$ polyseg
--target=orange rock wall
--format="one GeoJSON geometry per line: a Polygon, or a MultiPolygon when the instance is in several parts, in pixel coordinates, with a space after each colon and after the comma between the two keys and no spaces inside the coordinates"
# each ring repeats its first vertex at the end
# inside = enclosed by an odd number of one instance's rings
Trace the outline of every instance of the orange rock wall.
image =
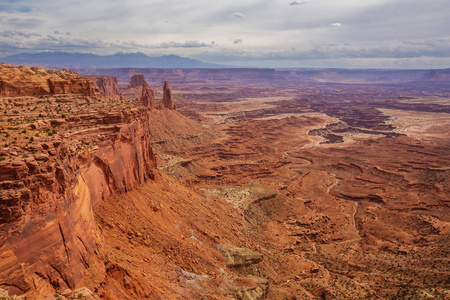
{"type": "Polygon", "coordinates": [[[0,97],[33,96],[60,94],[82,94],[92,96],[98,93],[98,87],[87,77],[83,77],[73,72],[46,69],[35,67],[32,68],[24,66],[17,67],[7,64],[0,64],[0,97]]]}
{"type": "Polygon", "coordinates": [[[120,100],[122,96],[122,95],[119,88],[116,77],[94,76],[90,76],[89,78],[91,79],[98,88],[101,95],[106,98],[118,99],[120,100]]]}
{"type": "Polygon", "coordinates": [[[41,149],[31,157],[0,162],[0,287],[8,290],[12,294],[22,294],[31,289],[50,293],[55,289],[74,288],[81,279],[85,270],[91,266],[96,245],[96,233],[98,229],[94,226],[93,211],[94,207],[109,195],[129,191],[153,177],[152,171],[155,167],[155,159],[150,143],[147,114],[144,110],[136,109],[128,112],[122,112],[107,138],[90,151],[78,152],[65,137],[54,143],[41,145],[41,149]]]}

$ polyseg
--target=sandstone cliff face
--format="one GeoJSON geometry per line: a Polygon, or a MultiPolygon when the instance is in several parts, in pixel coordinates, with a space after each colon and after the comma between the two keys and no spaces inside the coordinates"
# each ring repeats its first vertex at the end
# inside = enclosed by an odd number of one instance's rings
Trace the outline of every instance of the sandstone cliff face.
{"type": "MultiPolygon", "coordinates": [[[[173,113],[163,107],[171,107],[171,92],[166,82],[164,90],[166,95],[159,105],[155,105],[154,92],[149,86],[142,85],[142,103],[126,100],[100,99],[95,91],[95,98],[79,94],[92,89],[93,83],[90,78],[81,78],[74,72],[33,69],[34,75],[22,67],[11,67],[7,81],[10,86],[17,87],[16,93],[25,96],[18,99],[0,98],[0,108],[7,113],[0,118],[0,134],[7,138],[0,148],[0,288],[8,291],[9,295],[25,294],[33,299],[40,299],[44,296],[69,289],[76,289],[93,281],[90,276],[95,273],[95,285],[90,285],[90,289],[111,284],[116,275],[129,272],[106,263],[109,259],[105,253],[105,237],[94,215],[95,209],[113,195],[132,191],[154,177],[156,162],[150,140],[149,108],[158,108],[151,111],[161,113],[173,113]],[[78,93],[78,95],[59,95],[40,97],[30,96],[38,90],[42,93],[38,95],[78,93]],[[25,71],[27,82],[19,80],[25,71]]],[[[117,93],[117,82],[110,78],[93,78],[104,95],[117,93]]],[[[102,290],[105,295],[116,288],[114,284],[102,290]]],[[[128,289],[128,284],[120,283],[118,289],[128,289]]],[[[142,291],[142,296],[149,291],[142,291]]]]}
{"type": "MultiPolygon", "coordinates": [[[[113,113],[107,117],[98,115],[73,117],[56,124],[70,128],[76,124],[80,130],[55,137],[49,141],[31,144],[25,148],[23,156],[11,156],[10,160],[0,161],[0,257],[0,287],[8,290],[10,294],[22,294],[32,289],[42,293],[69,288],[73,289],[82,278],[84,271],[92,265],[95,255],[97,229],[94,222],[93,210],[101,200],[112,194],[124,193],[133,189],[154,176],[152,171],[155,167],[155,159],[150,143],[149,126],[146,111],[140,108],[134,108],[113,113]],[[82,140],[91,142],[83,149],[74,147],[82,140]]],[[[12,152],[4,148],[0,154],[4,157],[12,152]]]]}
{"type": "Polygon", "coordinates": [[[89,78],[91,79],[98,88],[101,95],[106,98],[118,99],[122,99],[122,95],[119,88],[116,77],[94,76],[90,76],[89,78]]]}
{"type": "Polygon", "coordinates": [[[97,87],[93,84],[91,80],[87,78],[74,78],[72,79],[60,79],[62,80],[54,79],[48,79],[48,83],[50,91],[50,94],[54,95],[55,94],[77,94],[94,95],[98,91],[97,87]]]}
{"type": "Polygon", "coordinates": [[[93,96],[98,93],[98,89],[89,78],[84,78],[77,74],[72,72],[54,70],[35,67],[31,68],[24,66],[17,67],[7,64],[0,64],[0,97],[11,97],[36,95],[34,96],[61,94],[81,94],[93,96]]]}

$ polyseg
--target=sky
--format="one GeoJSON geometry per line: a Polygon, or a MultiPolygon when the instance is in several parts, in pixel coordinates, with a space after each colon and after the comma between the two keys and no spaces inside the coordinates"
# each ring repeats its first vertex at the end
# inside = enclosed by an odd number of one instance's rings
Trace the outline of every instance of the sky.
{"type": "Polygon", "coordinates": [[[171,54],[197,59],[206,62],[238,66],[286,68],[296,67],[347,68],[450,68],[450,0],[252,0],[58,0],[0,0],[0,57],[21,53],[52,51],[87,53],[106,55],[122,52],[128,53],[141,52],[152,57],[171,54]]]}

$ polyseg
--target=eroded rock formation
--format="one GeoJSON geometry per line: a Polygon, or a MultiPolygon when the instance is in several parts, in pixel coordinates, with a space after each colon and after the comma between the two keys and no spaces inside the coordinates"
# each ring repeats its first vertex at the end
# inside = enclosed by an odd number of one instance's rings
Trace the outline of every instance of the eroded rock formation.
{"type": "Polygon", "coordinates": [[[31,67],[22,66],[18,67],[7,64],[0,64],[0,97],[32,96],[36,96],[60,94],[80,94],[92,96],[98,94],[98,89],[92,81],[86,77],[82,77],[76,73],[70,72],[47,69],[36,67],[31,67]]]}
{"type": "Polygon", "coordinates": [[[153,108],[156,106],[154,92],[150,87],[142,86],[142,93],[140,99],[141,104],[145,107],[149,108],[153,108]]]}
{"type": "Polygon", "coordinates": [[[21,294],[32,288],[42,290],[74,288],[81,279],[84,271],[91,265],[93,252],[96,248],[95,240],[96,230],[93,218],[93,210],[100,201],[112,194],[123,193],[131,190],[153,176],[152,170],[156,164],[150,143],[147,119],[143,110],[136,110],[118,114],[116,123],[101,129],[94,128],[68,136],[61,136],[51,142],[41,143],[31,146],[33,154],[26,158],[16,158],[11,161],[0,161],[1,201],[0,227],[2,232],[0,252],[2,256],[0,264],[1,286],[5,286],[14,294],[21,294]],[[79,152],[71,145],[80,139],[102,133],[104,139],[87,151],[79,152]]]}
{"type": "Polygon", "coordinates": [[[131,100],[136,99],[140,99],[145,91],[146,88],[150,88],[146,80],[145,79],[143,74],[133,74],[131,78],[130,83],[125,91],[123,91],[123,94],[126,98],[131,100]]]}
{"type": "Polygon", "coordinates": [[[98,88],[101,95],[106,98],[119,99],[119,100],[123,98],[118,85],[116,77],[96,76],[91,76],[90,78],[95,84],[98,88]]]}
{"type": "Polygon", "coordinates": [[[150,108],[156,108],[160,109],[164,108],[174,110],[177,108],[173,100],[172,92],[169,86],[168,81],[164,81],[163,90],[163,96],[161,100],[156,104],[155,97],[155,91],[152,89],[150,87],[145,79],[143,74],[136,74],[131,77],[131,81],[129,86],[123,93],[124,96],[129,99],[139,99],[143,106],[150,108]]]}
{"type": "Polygon", "coordinates": [[[163,98],[160,103],[160,106],[165,108],[174,110],[175,108],[175,104],[172,97],[172,93],[167,80],[165,80],[163,88],[163,98]]]}
{"type": "MultiPolygon", "coordinates": [[[[305,86],[270,89],[255,82],[244,86],[240,79],[231,88],[228,81],[221,86],[189,83],[185,93],[198,103],[178,101],[180,109],[194,109],[206,123],[199,124],[160,104],[154,109],[145,109],[139,101],[101,99],[82,95],[1,99],[0,136],[3,142],[0,146],[2,212],[0,230],[0,296],[22,294],[31,299],[78,298],[79,287],[86,287],[84,295],[110,299],[299,299],[445,298],[447,293],[449,234],[449,170],[447,98],[435,97],[423,98],[422,86],[417,92],[420,98],[405,96],[393,99],[388,86],[318,85],[308,91],[305,86]],[[155,179],[135,185],[147,171],[139,150],[146,142],[146,121],[153,148],[157,152],[158,170],[148,166],[155,179]],[[31,291],[41,292],[35,298],[31,291]],[[301,97],[306,90],[309,96],[301,97]]],[[[433,93],[445,93],[446,87],[433,93]]]]}
{"type": "Polygon", "coordinates": [[[130,84],[130,88],[138,87],[142,86],[149,87],[149,86],[143,74],[135,74],[131,77],[130,84]]]}
{"type": "MultiPolygon", "coordinates": [[[[101,100],[84,96],[68,96],[64,95],[2,100],[1,104],[8,117],[8,123],[2,123],[2,133],[6,139],[0,151],[0,288],[6,289],[12,295],[27,293],[31,290],[38,291],[41,295],[52,294],[55,290],[74,289],[81,280],[86,269],[90,268],[96,259],[94,253],[99,246],[98,228],[95,224],[93,211],[98,204],[110,195],[125,193],[141,185],[153,177],[156,162],[150,142],[147,110],[130,102],[101,100]],[[44,117],[45,111],[59,111],[61,118],[44,117]],[[19,111],[10,113],[11,108],[19,111]],[[33,105],[33,111],[26,110],[33,105]]],[[[6,66],[10,72],[2,73],[10,86],[17,87],[15,94],[46,92],[59,94],[88,91],[93,84],[88,78],[83,79],[86,85],[78,84],[75,79],[59,80],[54,76],[69,76],[67,72],[37,69],[31,71],[27,68],[6,66]],[[18,80],[19,74],[31,82],[18,80]],[[45,80],[38,82],[39,73],[45,80]],[[45,91],[46,81],[50,89],[45,91]]]]}

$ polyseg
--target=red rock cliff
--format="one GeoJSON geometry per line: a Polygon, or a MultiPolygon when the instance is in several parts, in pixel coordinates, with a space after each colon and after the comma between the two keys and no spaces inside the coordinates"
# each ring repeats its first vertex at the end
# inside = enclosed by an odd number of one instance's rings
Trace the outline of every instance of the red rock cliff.
{"type": "Polygon", "coordinates": [[[153,108],[156,106],[155,102],[154,91],[149,87],[142,86],[142,93],[140,99],[141,104],[146,107],[149,108],[153,108]]]}
{"type": "Polygon", "coordinates": [[[131,77],[130,86],[128,86],[132,88],[134,87],[138,87],[142,86],[149,87],[149,86],[143,74],[135,74],[131,77]]]}
{"type": "Polygon", "coordinates": [[[116,77],[96,76],[90,76],[89,78],[91,79],[98,88],[101,95],[106,98],[118,99],[122,99],[122,95],[119,88],[116,77]]]}
{"type": "MultiPolygon", "coordinates": [[[[130,84],[127,89],[123,92],[123,95],[128,99],[140,99],[146,94],[146,90],[149,89],[151,90],[146,80],[145,79],[143,74],[135,74],[131,76],[130,84]]],[[[151,95],[146,95],[149,96],[151,95]]]]}
{"type": "MultiPolygon", "coordinates": [[[[58,136],[52,135],[50,140],[29,144],[21,148],[4,148],[0,153],[2,157],[10,157],[0,161],[0,287],[8,290],[10,294],[23,294],[30,290],[37,290],[44,294],[75,287],[82,278],[83,272],[93,264],[94,252],[98,246],[95,238],[98,230],[95,225],[93,211],[100,201],[109,195],[121,193],[131,190],[153,177],[152,170],[156,167],[155,158],[151,147],[147,112],[142,108],[132,108],[111,114],[76,115],[59,122],[47,122],[65,133],[58,136]],[[77,130],[70,132],[64,129],[77,127],[77,130]]],[[[28,129],[37,127],[32,124],[28,129]]]]}
{"type": "Polygon", "coordinates": [[[24,66],[17,67],[7,64],[0,64],[0,97],[11,97],[36,95],[34,96],[60,94],[82,94],[92,96],[98,94],[98,89],[89,78],[81,76],[73,72],[62,71],[47,69],[36,67],[31,68],[24,66]]]}

